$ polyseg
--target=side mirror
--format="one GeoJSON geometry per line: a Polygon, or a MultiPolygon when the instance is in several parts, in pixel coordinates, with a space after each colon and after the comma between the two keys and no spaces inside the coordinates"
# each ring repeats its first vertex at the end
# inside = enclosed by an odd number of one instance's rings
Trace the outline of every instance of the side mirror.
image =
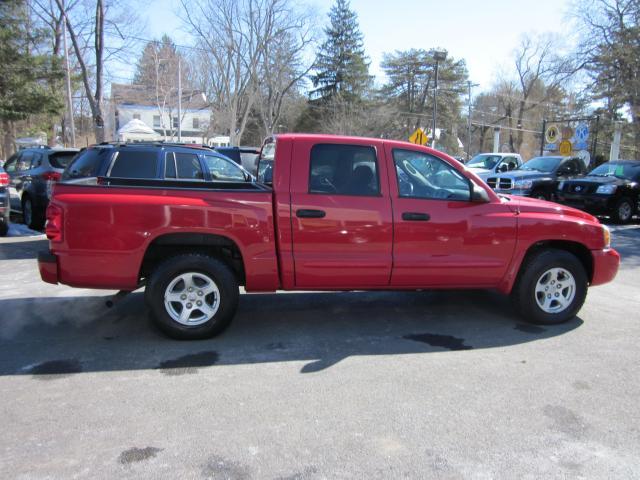
{"type": "Polygon", "coordinates": [[[476,203],[490,203],[490,198],[486,190],[482,187],[478,185],[471,181],[471,202],[476,203]]]}
{"type": "Polygon", "coordinates": [[[498,171],[502,173],[503,172],[505,172],[509,170],[509,166],[507,164],[503,163],[498,167],[498,171]]]}

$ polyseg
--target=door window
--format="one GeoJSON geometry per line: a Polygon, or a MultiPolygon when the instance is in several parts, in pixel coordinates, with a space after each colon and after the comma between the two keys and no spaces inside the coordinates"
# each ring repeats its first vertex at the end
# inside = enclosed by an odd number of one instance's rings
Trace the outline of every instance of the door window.
{"type": "Polygon", "coordinates": [[[246,180],[244,172],[238,165],[233,162],[220,157],[205,155],[205,164],[213,181],[235,181],[242,182],[246,180]]]}
{"type": "Polygon", "coordinates": [[[7,173],[11,173],[16,171],[16,166],[19,155],[20,154],[15,154],[7,160],[3,168],[4,168],[7,173]]]}
{"type": "Polygon", "coordinates": [[[332,144],[319,144],[312,147],[310,159],[309,193],[367,196],[380,196],[380,186],[375,149],[367,146],[332,144]]]}
{"type": "Polygon", "coordinates": [[[470,201],[470,185],[468,180],[459,172],[445,162],[429,154],[410,150],[394,149],[393,156],[396,169],[400,197],[470,201]]]}
{"type": "Polygon", "coordinates": [[[20,157],[17,162],[16,167],[16,171],[24,171],[29,170],[31,166],[31,162],[33,158],[33,153],[29,152],[24,152],[20,157]]]}
{"type": "Polygon", "coordinates": [[[144,179],[152,179],[156,178],[157,168],[157,153],[149,151],[129,151],[121,150],[114,160],[109,175],[110,177],[144,179]]]}
{"type": "Polygon", "coordinates": [[[177,178],[187,180],[204,180],[204,175],[198,156],[194,154],[182,153],[175,152],[174,154],[176,165],[177,178]]]}

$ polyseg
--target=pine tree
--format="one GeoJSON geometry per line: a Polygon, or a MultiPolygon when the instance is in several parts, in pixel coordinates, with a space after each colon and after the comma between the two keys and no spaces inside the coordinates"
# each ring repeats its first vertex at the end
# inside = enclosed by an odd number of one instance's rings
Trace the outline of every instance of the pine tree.
{"type": "Polygon", "coordinates": [[[320,48],[312,77],[312,81],[315,88],[311,93],[311,98],[327,101],[339,96],[342,100],[350,102],[362,99],[371,83],[371,78],[368,71],[369,63],[364,51],[363,36],[359,29],[357,15],[350,8],[348,0],[337,0],[335,5],[331,9],[329,14],[330,24],[325,30],[326,39],[320,48]]]}
{"type": "Polygon", "coordinates": [[[12,150],[14,122],[26,119],[31,115],[42,114],[59,114],[64,105],[59,92],[52,92],[48,85],[49,81],[63,78],[63,73],[59,59],[51,55],[36,54],[36,49],[44,40],[43,32],[29,28],[30,22],[27,1],[10,0],[0,2],[0,118],[3,128],[5,157],[12,150]]]}

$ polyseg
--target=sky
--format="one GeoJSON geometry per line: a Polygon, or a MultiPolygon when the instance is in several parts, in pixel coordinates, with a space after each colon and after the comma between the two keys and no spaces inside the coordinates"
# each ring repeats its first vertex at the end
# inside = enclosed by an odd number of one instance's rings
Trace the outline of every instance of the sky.
{"type": "MultiPolygon", "coordinates": [[[[512,55],[523,33],[555,32],[565,36],[571,30],[569,22],[571,0],[538,0],[534,2],[518,0],[442,0],[436,1],[396,0],[392,1],[372,0],[351,0],[351,8],[357,13],[364,38],[365,50],[371,61],[371,73],[375,75],[378,82],[385,81],[379,66],[384,52],[417,48],[431,49],[438,46],[446,49],[452,57],[466,59],[470,81],[479,84],[480,91],[489,89],[500,71],[508,71],[513,62],[512,55]]],[[[178,43],[189,43],[188,36],[182,31],[176,12],[180,5],[178,1],[164,0],[151,0],[142,15],[147,18],[145,37],[158,38],[164,33],[168,34],[178,43]]],[[[334,0],[296,0],[301,4],[313,9],[321,22],[329,23],[327,15],[334,0]]]]}

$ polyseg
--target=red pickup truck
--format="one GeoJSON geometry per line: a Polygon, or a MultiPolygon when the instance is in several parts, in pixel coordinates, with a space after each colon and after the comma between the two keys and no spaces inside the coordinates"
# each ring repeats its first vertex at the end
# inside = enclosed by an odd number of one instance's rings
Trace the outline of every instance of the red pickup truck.
{"type": "MultiPolygon", "coordinates": [[[[390,140],[286,133],[266,140],[258,162],[258,182],[175,181],[175,155],[158,147],[157,172],[172,172],[171,176],[146,181],[105,175],[57,184],[47,214],[46,232],[51,249],[38,255],[39,268],[43,281],[81,287],[132,291],[145,285],[145,299],[159,328],[175,338],[203,338],[215,335],[229,325],[238,304],[240,284],[249,292],[272,292],[278,290],[344,290],[495,289],[512,297],[519,313],[533,323],[554,324],[573,318],[584,303],[588,287],[610,282],[618,272],[619,254],[610,247],[610,231],[592,216],[575,209],[535,199],[498,195],[451,157],[429,148],[390,140]]],[[[106,173],[112,170],[115,159],[106,154],[106,173]]],[[[193,149],[192,159],[207,152],[193,149]]]]}

